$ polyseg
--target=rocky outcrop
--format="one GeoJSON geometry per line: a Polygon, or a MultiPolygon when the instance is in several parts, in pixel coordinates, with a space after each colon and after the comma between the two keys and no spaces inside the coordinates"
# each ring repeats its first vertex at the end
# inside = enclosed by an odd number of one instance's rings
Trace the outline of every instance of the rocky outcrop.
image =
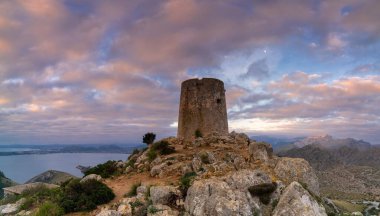
{"type": "Polygon", "coordinates": [[[170,202],[173,202],[175,205],[176,199],[180,197],[180,192],[176,187],[170,186],[152,186],[150,189],[150,196],[153,204],[164,204],[162,205],[174,204],[170,202]]]}
{"type": "Polygon", "coordinates": [[[89,180],[91,180],[102,181],[102,177],[100,175],[94,174],[90,174],[86,176],[80,180],[81,183],[85,182],[89,180]]]}
{"type": "Polygon", "coordinates": [[[17,201],[17,202],[0,206],[0,215],[10,215],[18,212],[19,211],[21,206],[25,203],[26,199],[24,198],[21,199],[17,201]]]}
{"type": "Polygon", "coordinates": [[[306,160],[299,158],[287,158],[283,157],[285,158],[280,158],[276,165],[274,169],[275,174],[283,181],[287,184],[289,184],[294,181],[296,181],[306,186],[308,190],[317,195],[321,194],[319,193],[319,184],[318,179],[313,169],[306,160]]]}
{"type": "Polygon", "coordinates": [[[270,144],[263,142],[251,142],[249,145],[249,152],[251,159],[255,160],[259,160],[265,162],[266,162],[272,158],[273,156],[273,150],[270,144]]]}
{"type": "Polygon", "coordinates": [[[254,215],[248,199],[247,194],[237,190],[233,190],[227,183],[218,179],[206,179],[208,180],[197,181],[189,188],[186,199],[185,203],[185,207],[186,211],[190,213],[190,215],[199,216],[208,215],[212,216],[217,215],[227,215],[225,216],[234,215],[254,215]]]}
{"type": "Polygon", "coordinates": [[[297,182],[292,182],[284,191],[276,207],[273,212],[273,216],[297,216],[301,215],[316,216],[327,216],[324,207],[316,201],[310,193],[302,187],[302,185],[297,182]]]}
{"type": "Polygon", "coordinates": [[[259,199],[253,196],[248,192],[248,188],[255,185],[259,185],[265,183],[271,183],[270,177],[265,173],[259,170],[243,170],[234,172],[224,177],[195,181],[191,187],[189,188],[185,202],[185,208],[190,214],[195,216],[208,215],[254,215],[261,212],[259,199]]]}
{"type": "Polygon", "coordinates": [[[179,211],[175,210],[166,205],[156,204],[158,205],[152,205],[148,207],[148,212],[147,216],[177,216],[179,215],[179,211]]]}
{"type": "Polygon", "coordinates": [[[98,214],[95,216],[121,216],[123,215],[119,212],[115,210],[104,210],[102,211],[98,214]]]}

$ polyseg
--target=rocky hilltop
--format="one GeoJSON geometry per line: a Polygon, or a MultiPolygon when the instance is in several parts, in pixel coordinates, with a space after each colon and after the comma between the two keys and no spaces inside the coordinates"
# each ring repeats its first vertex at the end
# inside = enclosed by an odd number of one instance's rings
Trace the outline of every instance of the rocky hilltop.
{"type": "Polygon", "coordinates": [[[123,168],[125,173],[117,178],[105,180],[105,183],[115,190],[118,198],[112,203],[92,213],[99,216],[114,215],[190,215],[198,216],[209,215],[273,215],[277,216],[284,215],[327,215],[326,210],[332,210],[320,196],[318,179],[312,168],[306,160],[298,158],[277,157],[273,153],[272,147],[268,144],[251,140],[244,134],[233,132],[226,136],[213,134],[204,138],[200,137],[191,142],[185,142],[173,137],[162,140],[152,145],[147,149],[131,156],[123,168]],[[128,193],[133,196],[123,197],[120,193],[126,185],[121,182],[138,182],[133,193],[128,193]],[[160,150],[160,146],[167,146],[160,150]],[[172,149],[170,151],[164,150],[166,148],[172,149]]]}
{"type": "Polygon", "coordinates": [[[40,182],[52,184],[60,184],[71,179],[76,179],[77,177],[65,172],[54,170],[49,170],[47,171],[42,173],[32,178],[26,182],[25,182],[26,184],[31,183],[40,182]]]}

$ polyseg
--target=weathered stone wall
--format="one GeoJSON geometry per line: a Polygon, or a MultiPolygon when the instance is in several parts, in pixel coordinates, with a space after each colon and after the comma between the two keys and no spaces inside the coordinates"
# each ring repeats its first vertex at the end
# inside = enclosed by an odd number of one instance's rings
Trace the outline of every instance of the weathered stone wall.
{"type": "Polygon", "coordinates": [[[181,92],[179,112],[178,131],[177,136],[184,139],[184,141],[192,141],[195,137],[196,130],[199,130],[203,136],[206,136],[213,132],[217,132],[222,135],[228,135],[228,128],[225,93],[224,83],[218,79],[210,78],[204,78],[202,79],[192,79],[184,81],[181,86],[181,92]]]}

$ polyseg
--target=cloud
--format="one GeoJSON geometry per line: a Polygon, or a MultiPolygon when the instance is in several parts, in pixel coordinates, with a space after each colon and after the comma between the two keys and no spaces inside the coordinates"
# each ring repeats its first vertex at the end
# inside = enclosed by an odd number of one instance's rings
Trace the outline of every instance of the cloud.
{"type": "Polygon", "coordinates": [[[365,134],[364,128],[378,128],[378,112],[373,105],[377,102],[378,68],[375,61],[379,56],[377,43],[379,42],[378,2],[373,0],[325,1],[317,2],[298,0],[286,1],[248,1],[178,0],[160,1],[138,0],[115,0],[111,3],[103,1],[67,1],[39,0],[33,1],[0,1],[0,131],[0,140],[24,143],[33,140],[46,143],[53,142],[139,142],[142,134],[147,131],[155,131],[162,136],[176,134],[173,125],[177,118],[180,85],[183,80],[194,77],[215,76],[224,79],[227,91],[227,104],[232,121],[242,121],[247,125],[252,118],[269,128],[301,128],[306,124],[310,125],[310,131],[317,131],[320,127],[327,128],[323,121],[341,125],[348,122],[348,118],[357,119],[357,127],[363,128],[360,134],[365,134]],[[239,58],[228,73],[221,70],[221,65],[230,63],[235,55],[239,58]],[[338,68],[345,66],[354,68],[352,73],[338,68]],[[335,75],[327,78],[322,75],[325,71],[335,75]],[[272,51],[266,53],[256,51],[264,48],[272,51]],[[275,127],[276,121],[281,122],[282,127],[275,127]]]}
{"type": "Polygon", "coordinates": [[[254,78],[258,80],[262,80],[270,77],[269,69],[266,59],[261,59],[251,63],[248,68],[246,73],[241,75],[242,80],[243,79],[250,78],[254,78]]]}

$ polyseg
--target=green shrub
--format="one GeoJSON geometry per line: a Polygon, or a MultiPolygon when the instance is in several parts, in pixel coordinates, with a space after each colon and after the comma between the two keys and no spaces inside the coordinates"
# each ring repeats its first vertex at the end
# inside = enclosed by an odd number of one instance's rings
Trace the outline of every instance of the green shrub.
{"type": "Polygon", "coordinates": [[[159,212],[160,211],[162,210],[155,208],[157,207],[151,206],[149,206],[148,209],[148,213],[151,214],[155,214],[159,212]]]}
{"type": "Polygon", "coordinates": [[[202,163],[206,164],[210,164],[210,162],[208,154],[206,152],[202,152],[200,155],[200,160],[201,158],[202,163]]]}
{"type": "Polygon", "coordinates": [[[132,185],[129,191],[126,195],[126,197],[132,197],[137,195],[137,189],[140,185],[141,187],[141,181],[140,183],[136,183],[132,185]]]}
{"type": "Polygon", "coordinates": [[[196,138],[200,138],[203,137],[203,136],[200,130],[198,128],[195,132],[195,134],[194,134],[196,138]]]}
{"type": "Polygon", "coordinates": [[[80,183],[80,181],[76,179],[77,180],[72,180],[68,182],[61,186],[62,194],[59,200],[59,205],[64,209],[66,213],[80,211],[86,211],[95,209],[97,205],[103,204],[107,203],[112,200],[115,196],[111,189],[104,184],[98,181],[94,180],[89,180],[85,182],[80,183]]]}
{"type": "Polygon", "coordinates": [[[55,203],[48,201],[47,201],[41,205],[38,210],[35,216],[60,216],[64,215],[64,210],[59,206],[55,203]]]}
{"type": "Polygon", "coordinates": [[[147,153],[147,155],[149,162],[151,162],[155,159],[157,158],[157,153],[154,149],[150,149],[147,153]]]}
{"type": "Polygon", "coordinates": [[[271,183],[265,183],[257,185],[252,186],[248,188],[248,190],[251,194],[253,196],[258,196],[261,202],[266,205],[270,203],[270,194],[275,191],[277,187],[277,183],[275,182],[271,183]]]}
{"type": "Polygon", "coordinates": [[[115,161],[107,161],[107,162],[102,164],[98,164],[97,166],[91,168],[85,172],[85,175],[94,174],[100,175],[103,178],[108,178],[111,176],[118,174],[117,162],[115,161]]]}
{"type": "Polygon", "coordinates": [[[129,159],[127,163],[126,162],[126,167],[131,166],[129,167],[135,168],[134,165],[136,161],[136,159],[129,159]]]}
{"type": "Polygon", "coordinates": [[[193,180],[196,176],[197,174],[194,172],[189,172],[185,174],[181,177],[180,182],[180,189],[182,193],[183,197],[186,197],[188,188],[191,186],[193,180]]]}
{"type": "Polygon", "coordinates": [[[170,146],[170,144],[166,141],[161,141],[154,143],[151,148],[151,149],[156,151],[160,154],[163,155],[167,155],[175,152],[175,151],[174,147],[170,146]]]}

